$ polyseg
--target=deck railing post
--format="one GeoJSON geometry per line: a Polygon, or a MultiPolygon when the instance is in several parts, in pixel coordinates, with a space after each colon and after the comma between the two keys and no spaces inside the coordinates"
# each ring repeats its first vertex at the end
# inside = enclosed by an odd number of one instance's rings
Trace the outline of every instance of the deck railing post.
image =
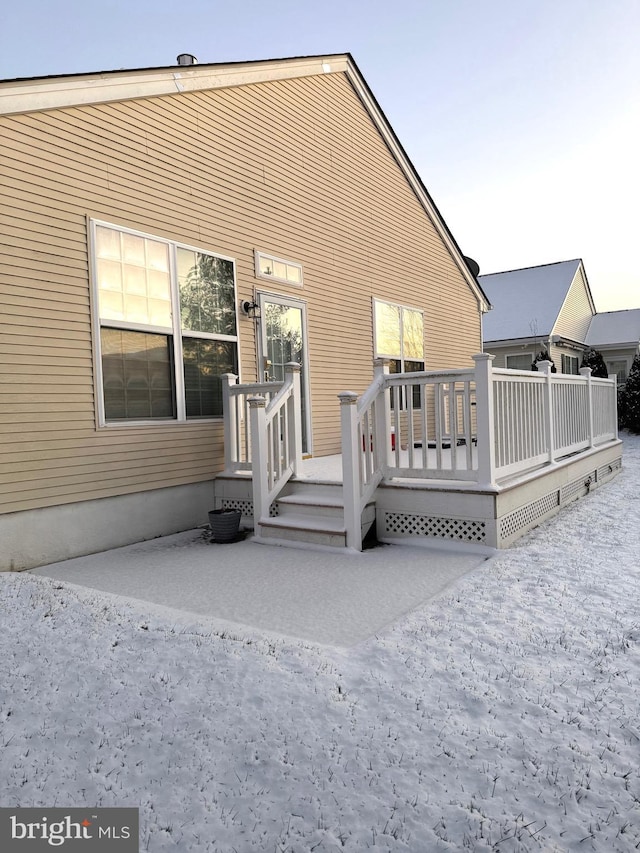
{"type": "MultiPolygon", "coordinates": [[[[495,475],[495,442],[492,364],[494,356],[487,353],[480,353],[472,357],[475,363],[476,408],[477,450],[478,467],[477,474],[478,482],[484,485],[494,485],[495,475]]],[[[456,451],[453,447],[452,453],[456,451]]]]}
{"type": "Polygon", "coordinates": [[[248,399],[251,441],[252,445],[252,476],[254,529],[259,533],[259,524],[262,518],[268,518],[269,512],[268,456],[266,418],[266,398],[262,396],[253,396],[248,399]]]}
{"type": "Polygon", "coordinates": [[[298,476],[301,472],[302,460],[302,421],[301,398],[301,364],[294,362],[285,363],[285,383],[291,382],[293,389],[289,404],[290,417],[289,421],[290,433],[289,437],[291,460],[294,476],[298,476]]]}
{"type": "Polygon", "coordinates": [[[617,374],[608,374],[608,379],[612,381],[613,389],[613,414],[612,412],[613,420],[613,431],[615,440],[619,440],[618,421],[618,402],[617,379],[617,374]]]}
{"type": "Polygon", "coordinates": [[[230,393],[230,386],[237,383],[237,375],[230,373],[221,375],[223,412],[224,460],[226,471],[233,471],[235,463],[239,462],[237,436],[238,436],[237,423],[237,398],[230,393]]]}
{"type": "MultiPolygon", "coordinates": [[[[390,391],[383,378],[389,375],[389,359],[377,358],[374,362],[374,381],[382,379],[382,389],[377,398],[375,404],[376,457],[375,462],[378,469],[383,470],[392,463],[391,415],[390,400],[390,391]]],[[[396,440],[399,441],[400,437],[396,435],[396,440]]]]}
{"type": "Polygon", "coordinates": [[[587,413],[588,423],[589,447],[594,447],[594,423],[593,400],[592,373],[592,369],[588,367],[583,367],[579,369],[579,374],[586,379],[587,389],[587,405],[588,409],[587,413]]]}
{"type": "Polygon", "coordinates": [[[357,421],[357,407],[358,395],[353,392],[346,391],[338,394],[341,408],[341,429],[342,451],[344,516],[347,546],[356,550],[361,550],[362,544],[360,501],[360,466],[357,421]]]}
{"type": "Polygon", "coordinates": [[[555,445],[554,436],[555,432],[553,399],[552,362],[546,360],[542,360],[537,363],[538,371],[545,376],[545,393],[544,397],[545,401],[544,408],[545,434],[549,463],[555,462],[555,445]]]}

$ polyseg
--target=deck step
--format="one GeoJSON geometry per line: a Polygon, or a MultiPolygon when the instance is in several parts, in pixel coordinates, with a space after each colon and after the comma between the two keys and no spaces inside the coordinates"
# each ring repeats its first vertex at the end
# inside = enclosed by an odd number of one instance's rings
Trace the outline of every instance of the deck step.
{"type": "Polygon", "coordinates": [[[315,515],[305,515],[287,514],[261,522],[259,535],[262,540],[276,539],[336,547],[346,547],[346,533],[343,517],[319,517],[315,515]]]}
{"type": "Polygon", "coordinates": [[[300,494],[296,493],[279,497],[277,502],[278,506],[279,517],[304,516],[308,518],[329,519],[335,518],[342,520],[344,516],[344,505],[340,494],[333,496],[308,492],[300,494]]]}

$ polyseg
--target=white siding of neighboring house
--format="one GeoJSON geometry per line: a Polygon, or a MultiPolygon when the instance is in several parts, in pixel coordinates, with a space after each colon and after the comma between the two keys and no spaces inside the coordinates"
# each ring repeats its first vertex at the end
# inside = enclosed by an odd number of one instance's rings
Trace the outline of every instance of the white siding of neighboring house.
{"type": "Polygon", "coordinates": [[[552,335],[558,335],[579,342],[585,341],[591,320],[594,313],[592,302],[589,297],[587,283],[582,264],[580,264],[552,330],[552,335]]]}

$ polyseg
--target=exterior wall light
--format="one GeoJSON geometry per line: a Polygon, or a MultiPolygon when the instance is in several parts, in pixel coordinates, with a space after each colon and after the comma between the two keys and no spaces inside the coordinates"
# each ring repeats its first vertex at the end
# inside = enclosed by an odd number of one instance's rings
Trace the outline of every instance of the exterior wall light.
{"type": "Polygon", "coordinates": [[[259,307],[258,303],[254,301],[245,300],[241,302],[241,309],[243,314],[248,317],[254,319],[260,319],[260,314],[259,307]]]}

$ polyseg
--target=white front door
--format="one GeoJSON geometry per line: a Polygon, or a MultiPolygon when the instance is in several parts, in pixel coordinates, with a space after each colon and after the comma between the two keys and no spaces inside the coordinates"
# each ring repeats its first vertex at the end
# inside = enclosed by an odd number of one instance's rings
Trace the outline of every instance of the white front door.
{"type": "Polygon", "coordinates": [[[311,435],[308,384],[306,327],[306,306],[304,302],[287,297],[264,293],[258,293],[258,301],[260,309],[259,360],[259,373],[263,379],[278,381],[284,380],[284,366],[289,362],[295,362],[301,365],[302,443],[304,453],[311,453],[311,435]]]}

